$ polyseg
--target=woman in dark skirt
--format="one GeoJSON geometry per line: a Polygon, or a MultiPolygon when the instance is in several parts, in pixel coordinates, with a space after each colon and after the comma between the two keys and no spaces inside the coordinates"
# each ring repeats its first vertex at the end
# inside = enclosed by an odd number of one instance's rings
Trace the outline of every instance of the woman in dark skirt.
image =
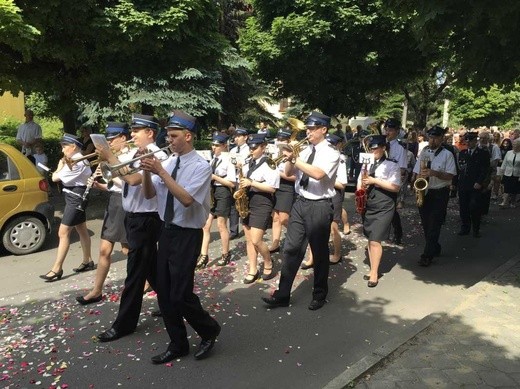
{"type": "MultiPolygon", "coordinates": [[[[280,249],[280,242],[282,230],[282,226],[287,227],[289,216],[295,197],[295,191],[294,187],[295,183],[295,176],[287,176],[285,173],[285,162],[281,162],[277,167],[277,171],[280,176],[280,184],[274,195],[275,201],[273,212],[272,231],[272,243],[269,249],[270,253],[278,252],[280,249]]],[[[290,130],[280,129],[277,134],[277,144],[288,144],[291,134],[290,130]]]]}
{"type": "Polygon", "coordinates": [[[382,255],[382,241],[388,239],[392,219],[394,213],[397,195],[399,191],[401,182],[400,169],[397,163],[392,160],[386,159],[385,155],[386,143],[386,137],[382,135],[376,135],[369,138],[369,146],[374,156],[374,163],[367,166],[367,174],[360,174],[357,185],[357,189],[365,188],[367,195],[366,208],[363,217],[363,230],[365,235],[368,239],[368,251],[370,263],[370,274],[364,276],[364,280],[368,280],[368,287],[375,287],[378,283],[378,270],[382,255]]]}
{"type": "MultiPolygon", "coordinates": [[[[119,177],[115,177],[109,184],[105,184],[95,181],[93,183],[93,188],[105,191],[110,191],[110,196],[105,211],[103,223],[101,231],[101,236],[98,261],[93,288],[85,295],[77,296],[76,300],[83,305],[100,302],[102,298],[102,292],[103,286],[111,265],[111,256],[116,242],[120,242],[123,254],[127,255],[128,251],[128,247],[124,222],[126,213],[123,208],[122,203],[122,192],[123,182],[119,177]]],[[[109,122],[105,131],[105,135],[110,147],[114,152],[119,154],[119,158],[122,162],[126,159],[130,159],[127,153],[131,150],[126,145],[129,134],[128,124],[124,123],[119,123],[109,122]]],[[[94,176],[101,176],[100,172],[96,171],[94,176]]]]}
{"type": "Polygon", "coordinates": [[[55,183],[61,181],[64,187],[65,206],[60,226],[58,232],[59,242],[56,260],[50,272],[39,277],[49,282],[61,279],[63,272],[63,264],[69,249],[70,243],[70,234],[73,228],[75,228],[80,238],[81,246],[83,254],[83,260],[79,267],[72,270],[79,272],[94,269],[94,263],[91,258],[91,242],[86,223],[86,216],[84,210],[78,210],[77,207],[82,204],[82,196],[85,191],[88,179],[91,177],[92,172],[87,161],[75,162],[70,168],[65,161],[66,158],[74,160],[82,157],[81,150],[82,144],[75,135],[65,134],[61,141],[61,145],[64,158],[60,161],[56,170],[52,175],[52,179],[55,183]]]}
{"type": "Polygon", "coordinates": [[[248,189],[249,211],[248,216],[243,219],[243,227],[246,239],[246,246],[249,263],[249,272],[243,282],[246,284],[254,283],[260,276],[257,265],[257,255],[259,254],[263,257],[264,265],[263,272],[261,276],[262,280],[268,280],[274,278],[275,274],[269,250],[267,245],[263,240],[264,233],[268,226],[269,219],[271,215],[274,203],[273,195],[279,185],[280,177],[277,171],[270,168],[266,162],[266,158],[264,154],[266,146],[265,134],[254,134],[249,136],[248,141],[251,158],[248,164],[244,165],[242,169],[244,177],[240,180],[239,189],[248,189]]]}
{"type": "Polygon", "coordinates": [[[216,218],[222,247],[222,255],[216,264],[219,266],[225,266],[230,262],[229,243],[230,239],[227,225],[227,221],[230,215],[232,203],[232,190],[236,181],[235,166],[231,163],[227,149],[228,136],[225,134],[217,134],[213,136],[212,151],[214,156],[211,162],[212,172],[211,192],[212,194],[212,206],[206,223],[203,229],[203,238],[200,255],[196,265],[198,269],[203,268],[207,265],[209,258],[208,253],[210,241],[210,231],[213,222],[216,218]]]}

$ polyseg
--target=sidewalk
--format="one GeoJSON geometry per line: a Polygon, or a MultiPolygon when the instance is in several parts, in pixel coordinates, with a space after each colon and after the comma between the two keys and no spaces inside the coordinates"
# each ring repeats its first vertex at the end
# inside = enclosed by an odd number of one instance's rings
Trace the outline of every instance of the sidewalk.
{"type": "Polygon", "coordinates": [[[431,387],[439,388],[500,387],[520,387],[520,256],[516,256],[497,269],[473,287],[473,291],[467,299],[447,315],[441,317],[397,348],[371,366],[363,373],[349,382],[343,381],[342,387],[371,388],[408,388],[431,387]]]}

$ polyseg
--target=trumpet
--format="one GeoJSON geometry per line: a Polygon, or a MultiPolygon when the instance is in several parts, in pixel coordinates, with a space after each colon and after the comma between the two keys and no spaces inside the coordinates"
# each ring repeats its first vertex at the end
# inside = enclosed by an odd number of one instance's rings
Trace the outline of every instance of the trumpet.
{"type": "MultiPolygon", "coordinates": [[[[280,146],[284,148],[289,148],[293,153],[293,154],[296,159],[299,155],[301,151],[302,146],[307,143],[308,143],[308,137],[305,137],[305,138],[301,140],[295,144],[292,145],[290,144],[280,146]]],[[[276,169],[279,164],[286,161],[287,159],[283,154],[274,159],[270,158],[267,158],[266,161],[267,165],[272,169],[276,169]]]]}
{"type": "Polygon", "coordinates": [[[99,157],[95,151],[94,153],[88,154],[81,157],[75,159],[68,157],[64,157],[63,159],[66,165],[71,169],[78,163],[96,157],[96,159],[90,162],[92,165],[99,164],[101,161],[99,157]]]}
{"type": "Polygon", "coordinates": [[[159,152],[164,152],[168,150],[169,146],[164,147],[144,154],[127,161],[120,163],[111,165],[107,163],[101,163],[101,172],[103,179],[108,182],[114,178],[132,174],[136,173],[141,169],[138,167],[131,167],[132,164],[142,159],[150,157],[159,152]]]}

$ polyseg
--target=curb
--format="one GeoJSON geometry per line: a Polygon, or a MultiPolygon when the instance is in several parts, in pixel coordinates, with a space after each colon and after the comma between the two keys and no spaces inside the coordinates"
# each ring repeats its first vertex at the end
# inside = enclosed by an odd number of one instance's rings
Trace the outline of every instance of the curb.
{"type": "Polygon", "coordinates": [[[401,346],[440,319],[445,315],[435,314],[426,315],[423,319],[418,321],[404,331],[397,335],[387,342],[351,366],[327,384],[323,389],[341,389],[351,387],[352,382],[379,364],[401,346]]]}
{"type": "MultiPolygon", "coordinates": [[[[400,347],[418,335],[439,320],[447,315],[434,313],[426,316],[378,348],[349,367],[342,373],[329,382],[323,389],[341,389],[353,387],[355,381],[370,370],[379,365],[400,347]]],[[[477,298],[479,294],[490,286],[485,283],[492,283],[514,266],[520,261],[520,255],[516,255],[487,275],[477,283],[468,289],[471,293],[467,300],[477,298]]],[[[463,308],[466,302],[462,302],[449,313],[454,313],[463,308]]]]}

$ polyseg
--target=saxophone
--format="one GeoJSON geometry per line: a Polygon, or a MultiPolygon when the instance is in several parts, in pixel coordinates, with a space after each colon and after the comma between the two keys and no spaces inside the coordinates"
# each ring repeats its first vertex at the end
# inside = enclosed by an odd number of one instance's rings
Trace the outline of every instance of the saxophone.
{"type": "MultiPolygon", "coordinates": [[[[248,189],[246,188],[240,188],[234,192],[233,197],[235,200],[235,206],[237,211],[239,215],[242,219],[248,216],[249,212],[249,208],[248,189]]],[[[238,173],[239,183],[243,177],[242,167],[238,168],[238,173]]]]}
{"type": "MultiPolygon", "coordinates": [[[[414,182],[414,188],[416,196],[416,203],[417,207],[421,208],[423,205],[426,191],[429,185],[428,180],[422,177],[418,177],[414,182]]],[[[421,158],[420,165],[421,170],[425,169],[429,166],[428,165],[427,161],[421,158]]]]}

